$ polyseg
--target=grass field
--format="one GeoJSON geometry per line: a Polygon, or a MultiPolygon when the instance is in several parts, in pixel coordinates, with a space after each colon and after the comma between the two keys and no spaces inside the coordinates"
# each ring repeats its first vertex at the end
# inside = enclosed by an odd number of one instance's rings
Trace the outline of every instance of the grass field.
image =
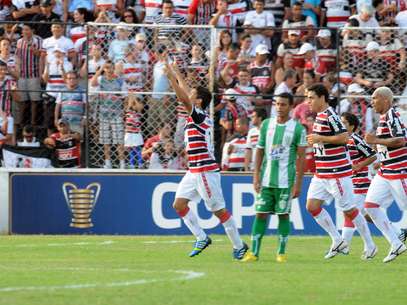
{"type": "Polygon", "coordinates": [[[325,261],[322,256],[329,245],[328,237],[291,237],[288,245],[289,261],[285,264],[275,263],[276,237],[266,237],[263,244],[261,261],[247,264],[231,260],[231,247],[225,236],[212,236],[214,243],[198,257],[190,258],[186,255],[192,247],[191,237],[172,236],[168,237],[146,236],[140,237],[98,236],[1,236],[0,241],[0,305],[57,305],[61,304],[78,305],[183,304],[203,305],[220,304],[230,305],[241,304],[257,305],[276,304],[294,305],[318,304],[403,305],[407,303],[406,289],[404,285],[407,278],[407,254],[388,264],[381,263],[389,248],[383,238],[376,238],[380,254],[371,262],[360,261],[362,246],[360,238],[354,238],[352,254],[325,261]]]}

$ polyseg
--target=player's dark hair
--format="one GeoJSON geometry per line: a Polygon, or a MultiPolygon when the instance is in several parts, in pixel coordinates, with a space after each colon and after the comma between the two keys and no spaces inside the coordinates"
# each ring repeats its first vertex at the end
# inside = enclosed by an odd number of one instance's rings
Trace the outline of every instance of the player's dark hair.
{"type": "Polygon", "coordinates": [[[309,88],[306,89],[310,92],[311,91],[315,93],[318,97],[324,96],[326,104],[327,103],[329,102],[329,92],[325,86],[322,83],[312,84],[309,88]]]}
{"type": "Polygon", "coordinates": [[[201,103],[202,109],[206,109],[209,105],[212,99],[212,95],[210,91],[206,88],[202,86],[197,86],[199,87],[196,87],[197,94],[197,98],[202,100],[202,105],[201,103]]]}
{"type": "Polygon", "coordinates": [[[292,106],[294,103],[294,99],[293,95],[287,92],[284,92],[279,95],[278,96],[279,98],[283,98],[288,100],[290,106],[292,106]]]}
{"type": "Polygon", "coordinates": [[[267,115],[267,111],[263,108],[255,108],[253,112],[255,112],[257,116],[257,117],[261,118],[262,121],[266,119],[268,117],[267,115]]]}
{"type": "Polygon", "coordinates": [[[23,128],[23,133],[29,134],[33,134],[34,133],[34,129],[32,125],[25,125],[23,128]]]}
{"type": "Polygon", "coordinates": [[[358,128],[360,123],[358,117],[355,115],[349,112],[345,112],[341,114],[342,117],[346,119],[350,126],[354,126],[353,127],[352,131],[355,132],[358,128]]]}
{"type": "Polygon", "coordinates": [[[265,4],[265,0],[256,0],[253,2],[260,2],[264,4],[265,4]]]}
{"type": "Polygon", "coordinates": [[[297,1],[291,6],[298,6],[302,7],[303,5],[303,3],[298,1],[297,1]]]}
{"type": "Polygon", "coordinates": [[[162,2],[162,6],[165,4],[170,4],[173,8],[174,6],[174,5],[173,1],[169,0],[163,0],[162,2]]]}

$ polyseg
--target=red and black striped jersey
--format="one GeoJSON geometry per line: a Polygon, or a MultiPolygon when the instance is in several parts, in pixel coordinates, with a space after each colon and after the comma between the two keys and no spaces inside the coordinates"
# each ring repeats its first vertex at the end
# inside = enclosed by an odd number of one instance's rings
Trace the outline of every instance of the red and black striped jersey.
{"type": "MultiPolygon", "coordinates": [[[[351,163],[346,145],[322,143],[314,143],[313,147],[315,159],[316,172],[316,176],[320,178],[338,178],[352,175],[352,170],[351,163]]],[[[313,126],[313,133],[324,136],[333,136],[347,132],[347,131],[336,112],[329,106],[325,111],[318,113],[313,126]]]]}
{"type": "MultiPolygon", "coordinates": [[[[368,145],[360,135],[353,133],[350,138],[347,145],[349,151],[352,164],[353,166],[375,155],[375,151],[368,145]]],[[[368,189],[371,181],[369,174],[368,166],[366,166],[357,171],[358,172],[353,171],[352,180],[353,185],[355,194],[367,194],[368,189]]]]}
{"type": "Polygon", "coordinates": [[[134,110],[130,110],[130,109],[126,111],[125,116],[125,129],[126,133],[140,133],[141,131],[141,118],[142,114],[141,113],[134,110]]]}
{"type": "MultiPolygon", "coordinates": [[[[403,179],[407,178],[407,142],[403,147],[393,148],[378,144],[377,148],[381,164],[378,174],[387,179],[403,179]]],[[[376,131],[376,136],[381,139],[399,138],[403,138],[407,140],[407,134],[405,126],[400,118],[400,115],[392,106],[387,113],[380,116],[379,124],[376,131]]]]}
{"type": "Polygon", "coordinates": [[[219,167],[215,160],[211,134],[213,123],[206,112],[194,106],[190,115],[187,120],[187,123],[185,129],[185,134],[186,150],[188,157],[188,163],[189,171],[193,173],[209,172],[214,171],[219,171],[219,167]]]}
{"type": "Polygon", "coordinates": [[[252,62],[249,66],[249,70],[251,75],[252,80],[252,84],[261,89],[265,88],[269,83],[272,79],[273,75],[272,72],[272,67],[270,63],[267,63],[261,66],[257,66],[256,62],[252,62]]]}

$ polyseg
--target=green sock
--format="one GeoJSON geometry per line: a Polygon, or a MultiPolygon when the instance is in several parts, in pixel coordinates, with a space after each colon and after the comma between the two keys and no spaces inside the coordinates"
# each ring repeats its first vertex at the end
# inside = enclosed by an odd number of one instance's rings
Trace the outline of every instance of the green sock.
{"type": "Polygon", "coordinates": [[[264,219],[256,217],[255,218],[252,228],[252,237],[251,235],[252,243],[252,249],[253,253],[255,256],[259,256],[261,241],[264,235],[266,228],[267,223],[267,219],[264,219]]]}
{"type": "Polygon", "coordinates": [[[278,230],[279,234],[279,243],[278,254],[285,254],[287,242],[288,242],[288,237],[290,230],[290,221],[289,219],[279,218],[278,230]]]}

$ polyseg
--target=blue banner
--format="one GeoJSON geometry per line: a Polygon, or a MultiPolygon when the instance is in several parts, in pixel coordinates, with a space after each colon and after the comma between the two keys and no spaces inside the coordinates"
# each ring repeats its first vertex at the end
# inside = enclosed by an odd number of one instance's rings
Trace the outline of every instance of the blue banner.
{"type": "MultiPolygon", "coordinates": [[[[172,208],[172,204],[178,184],[183,174],[126,174],[98,172],[96,173],[53,173],[14,173],[11,177],[11,232],[17,234],[79,234],[168,235],[191,234],[172,208]]],[[[222,175],[222,187],[227,207],[231,211],[242,234],[250,234],[254,213],[254,193],[252,185],[252,177],[248,175],[228,175],[222,175]]],[[[292,234],[323,235],[325,233],[308,213],[305,208],[306,196],[311,177],[304,177],[303,190],[300,198],[294,200],[291,214],[292,234]]],[[[216,217],[206,210],[205,205],[201,203],[191,203],[191,208],[197,212],[202,227],[209,233],[224,234],[223,228],[216,217]]],[[[393,204],[388,211],[391,221],[405,224],[405,220],[397,206],[393,204]]],[[[326,209],[341,224],[341,215],[336,213],[332,202],[326,209]]],[[[275,230],[277,226],[277,216],[272,216],[269,225],[269,230],[275,230]]],[[[378,230],[371,225],[372,233],[378,234],[378,230]]]]}

